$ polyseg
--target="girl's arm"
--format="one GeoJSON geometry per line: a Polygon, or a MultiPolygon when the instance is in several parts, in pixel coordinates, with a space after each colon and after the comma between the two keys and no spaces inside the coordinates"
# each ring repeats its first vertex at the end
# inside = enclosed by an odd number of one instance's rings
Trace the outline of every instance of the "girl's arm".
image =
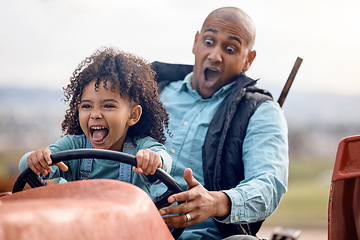
{"type": "Polygon", "coordinates": [[[168,154],[164,145],[158,142],[152,138],[150,137],[144,137],[146,138],[139,139],[137,142],[136,150],[138,151],[142,149],[149,149],[155,153],[160,156],[162,164],[161,168],[165,171],[169,173],[170,173],[172,165],[172,159],[170,155],[168,154]]]}
{"type": "MultiPolygon", "coordinates": [[[[168,173],[170,173],[172,165],[172,159],[170,155],[166,152],[166,149],[164,145],[158,142],[152,138],[150,137],[147,137],[140,139],[137,141],[136,150],[147,149],[149,149],[155,153],[160,157],[161,161],[161,168],[168,173]]],[[[145,175],[141,174],[140,177],[143,182],[147,184],[157,184],[161,182],[157,180],[150,175],[145,175]]]]}
{"type": "MultiPolygon", "coordinates": [[[[31,167],[33,161],[42,161],[40,156],[40,160],[35,160],[39,157],[34,156],[39,155],[39,151],[43,152],[44,151],[48,151],[50,154],[66,150],[80,148],[84,145],[85,137],[80,135],[67,135],[60,139],[54,144],[50,145],[48,148],[40,149],[42,150],[32,151],[27,153],[20,159],[19,166],[20,171],[24,171],[29,165],[31,167]]],[[[51,171],[46,167],[52,163],[47,163],[48,159],[45,158],[43,163],[40,163],[46,171],[47,172],[42,172],[41,168],[36,171],[32,170],[38,174],[41,173],[48,176],[45,177],[50,179],[53,178],[61,177],[61,172],[57,166],[51,166],[51,171]],[[50,171],[49,175],[45,173],[50,171]]],[[[55,164],[59,166],[61,170],[66,171],[67,169],[65,163],[55,164]]]]}

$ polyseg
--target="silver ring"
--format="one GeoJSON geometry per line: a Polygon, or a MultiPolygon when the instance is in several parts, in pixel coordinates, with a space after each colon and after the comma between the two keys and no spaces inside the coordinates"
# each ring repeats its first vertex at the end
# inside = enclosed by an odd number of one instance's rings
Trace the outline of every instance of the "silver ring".
{"type": "Polygon", "coordinates": [[[187,219],[186,218],[186,222],[192,221],[191,220],[191,215],[188,213],[185,214],[185,215],[187,219]]]}

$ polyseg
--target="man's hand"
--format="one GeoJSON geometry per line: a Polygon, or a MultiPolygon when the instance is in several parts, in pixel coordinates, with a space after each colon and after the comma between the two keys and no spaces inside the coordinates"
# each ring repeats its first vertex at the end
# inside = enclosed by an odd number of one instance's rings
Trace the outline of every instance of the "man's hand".
{"type": "Polygon", "coordinates": [[[221,192],[207,190],[193,177],[191,169],[187,168],[184,172],[184,178],[187,183],[187,191],[172,195],[168,198],[168,202],[172,203],[180,201],[184,201],[185,203],[179,205],[175,205],[163,208],[159,210],[160,214],[163,216],[165,222],[169,228],[181,228],[202,222],[211,217],[226,217],[230,212],[230,200],[226,194],[221,192]],[[164,216],[170,214],[179,214],[172,216],[164,216]]]}

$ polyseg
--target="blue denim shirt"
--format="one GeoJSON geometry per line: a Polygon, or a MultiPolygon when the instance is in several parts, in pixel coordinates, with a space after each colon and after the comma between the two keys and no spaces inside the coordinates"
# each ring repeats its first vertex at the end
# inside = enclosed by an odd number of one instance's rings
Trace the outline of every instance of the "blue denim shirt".
{"type": "MultiPolygon", "coordinates": [[[[267,101],[261,104],[250,119],[243,145],[243,157],[245,173],[245,179],[236,188],[224,191],[229,197],[231,201],[231,211],[229,216],[220,222],[242,223],[259,221],[270,215],[276,208],[281,198],[287,189],[288,163],[287,125],[281,109],[277,103],[272,101],[267,101]]],[[[176,81],[165,87],[161,94],[161,98],[170,116],[170,130],[172,137],[167,136],[166,148],[173,160],[171,174],[185,191],[187,186],[183,176],[184,168],[191,168],[196,179],[204,185],[202,162],[202,147],[208,127],[214,115],[224,99],[231,91],[232,83],[221,88],[210,98],[204,100],[191,86],[192,74],[188,74],[184,81],[176,81]]],[[[214,222],[217,219],[211,218],[202,223],[186,228],[180,239],[223,239],[214,222]]],[[[157,196],[165,191],[163,184],[151,187],[151,193],[157,196]]]]}

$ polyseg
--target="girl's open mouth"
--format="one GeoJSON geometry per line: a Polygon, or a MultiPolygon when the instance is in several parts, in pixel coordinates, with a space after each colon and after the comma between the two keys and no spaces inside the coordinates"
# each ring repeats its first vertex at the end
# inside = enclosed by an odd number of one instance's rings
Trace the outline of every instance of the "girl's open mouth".
{"type": "Polygon", "coordinates": [[[101,144],[105,142],[108,136],[109,132],[109,130],[107,128],[103,127],[91,127],[90,130],[91,135],[92,139],[95,144],[101,144]]]}

